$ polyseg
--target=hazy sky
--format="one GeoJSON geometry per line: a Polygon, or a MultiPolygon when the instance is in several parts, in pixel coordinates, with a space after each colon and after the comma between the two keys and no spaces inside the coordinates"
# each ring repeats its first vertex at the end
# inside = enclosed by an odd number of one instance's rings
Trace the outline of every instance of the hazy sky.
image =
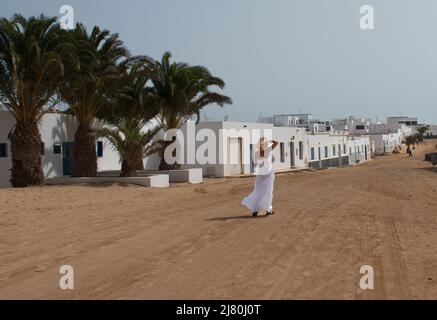
{"type": "Polygon", "coordinates": [[[261,112],[264,116],[281,113],[307,112],[322,120],[352,115],[383,119],[390,115],[417,115],[420,121],[437,123],[437,0],[220,0],[14,0],[2,0],[0,4],[1,16],[9,17],[16,12],[26,16],[39,14],[58,15],[61,4],[69,4],[74,8],[75,20],[85,23],[90,29],[94,24],[118,33],[133,54],[146,54],[158,59],[168,49],[176,60],[205,66],[226,81],[225,93],[233,98],[234,104],[223,109],[216,106],[210,107],[206,111],[208,118],[221,119],[228,114],[230,120],[255,120],[261,112]],[[359,28],[360,5],[371,4],[375,11],[375,31],[364,31],[359,28]]]}

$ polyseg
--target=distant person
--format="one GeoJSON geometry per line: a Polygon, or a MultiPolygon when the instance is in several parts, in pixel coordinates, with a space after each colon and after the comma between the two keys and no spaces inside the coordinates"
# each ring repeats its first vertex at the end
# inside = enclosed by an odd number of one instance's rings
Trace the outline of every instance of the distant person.
{"type": "Polygon", "coordinates": [[[268,138],[262,137],[259,141],[255,156],[256,161],[255,172],[256,176],[254,189],[253,192],[242,200],[242,204],[252,211],[252,216],[256,217],[260,211],[266,211],[266,215],[272,215],[273,213],[272,201],[275,176],[273,168],[272,152],[278,144],[278,142],[273,140],[269,142],[268,138]]]}
{"type": "Polygon", "coordinates": [[[408,145],[407,149],[407,153],[410,158],[413,157],[413,154],[411,149],[408,145]]]}

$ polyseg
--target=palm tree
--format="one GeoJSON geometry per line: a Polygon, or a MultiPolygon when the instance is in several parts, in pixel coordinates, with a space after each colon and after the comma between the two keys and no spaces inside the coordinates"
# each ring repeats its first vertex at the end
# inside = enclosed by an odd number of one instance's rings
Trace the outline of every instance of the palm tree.
{"type": "MultiPolygon", "coordinates": [[[[231,98],[225,95],[210,91],[210,87],[216,86],[222,90],[225,85],[223,80],[212,75],[206,67],[198,66],[191,66],[185,63],[170,62],[171,52],[165,52],[160,62],[156,61],[149,61],[150,76],[153,84],[153,92],[159,101],[160,109],[159,115],[156,118],[161,128],[166,132],[171,129],[180,129],[192,116],[197,116],[197,122],[200,118],[200,112],[205,106],[215,103],[222,107],[226,104],[232,104],[231,98]]],[[[166,163],[163,157],[161,161],[160,169],[169,169],[178,168],[177,164],[172,166],[166,163]]],[[[166,140],[163,144],[164,149],[173,142],[166,140]]]]}
{"type": "Polygon", "coordinates": [[[417,141],[418,143],[423,142],[425,134],[429,129],[429,126],[423,125],[421,125],[416,128],[417,141]]]}
{"type": "Polygon", "coordinates": [[[410,135],[405,137],[402,143],[406,145],[409,149],[412,144],[414,146],[417,142],[417,136],[415,135],[410,135]]]}
{"type": "Polygon", "coordinates": [[[20,15],[15,15],[9,20],[3,17],[0,21],[0,101],[14,116],[16,123],[10,135],[12,156],[11,183],[13,187],[22,187],[43,184],[44,178],[41,163],[41,138],[38,126],[38,122],[44,114],[57,104],[56,94],[59,86],[64,76],[64,65],[68,62],[75,62],[75,56],[65,39],[66,32],[60,28],[55,18],[51,18],[43,16],[26,18],[20,15]]]}
{"type": "Polygon", "coordinates": [[[96,25],[89,35],[84,25],[78,23],[75,29],[70,32],[70,40],[77,48],[80,61],[80,70],[71,73],[61,90],[63,99],[69,104],[69,111],[74,115],[78,122],[78,126],[74,140],[75,144],[71,166],[71,177],[91,177],[97,174],[96,138],[92,128],[97,114],[107,101],[110,80],[120,76],[120,66],[130,56],[117,34],[111,34],[106,30],[101,30],[96,25]]]}
{"type": "Polygon", "coordinates": [[[144,129],[156,115],[158,111],[156,100],[151,93],[150,89],[147,85],[149,79],[146,75],[144,66],[141,61],[135,63],[128,72],[125,73],[123,77],[112,82],[119,88],[107,108],[100,111],[99,118],[104,121],[105,127],[97,132],[99,135],[108,139],[120,156],[121,160],[121,176],[130,176],[135,175],[135,170],[143,170],[143,158],[155,152],[157,145],[152,141],[154,136],[160,130],[159,126],[148,130],[144,129]]]}

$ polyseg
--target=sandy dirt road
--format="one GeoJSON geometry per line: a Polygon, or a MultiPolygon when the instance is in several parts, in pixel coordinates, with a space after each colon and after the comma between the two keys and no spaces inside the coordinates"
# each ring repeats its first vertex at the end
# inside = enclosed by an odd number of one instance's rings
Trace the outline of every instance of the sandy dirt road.
{"type": "Polygon", "coordinates": [[[408,159],[405,154],[390,155],[356,167],[277,175],[274,197],[275,216],[251,218],[249,212],[239,204],[241,199],[252,190],[253,178],[210,179],[197,186],[179,184],[167,189],[149,189],[133,186],[72,186],[19,189],[0,189],[0,298],[7,299],[244,299],[437,299],[437,169],[422,160],[424,151],[435,150],[435,139],[418,148],[415,159],[408,159]],[[373,266],[375,273],[375,290],[359,290],[359,267],[365,264],[373,266]],[[59,289],[60,265],[70,265],[74,268],[75,290],[59,289]]]}

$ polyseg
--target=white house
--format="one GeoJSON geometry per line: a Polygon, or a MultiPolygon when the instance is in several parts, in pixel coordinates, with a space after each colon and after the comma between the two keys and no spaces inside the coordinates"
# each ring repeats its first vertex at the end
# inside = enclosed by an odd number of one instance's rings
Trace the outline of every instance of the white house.
{"type": "Polygon", "coordinates": [[[374,155],[381,155],[393,152],[396,148],[398,148],[402,145],[403,137],[402,132],[398,132],[394,133],[381,133],[369,134],[368,136],[374,144],[374,155]]]}
{"type": "Polygon", "coordinates": [[[349,161],[349,156],[347,150],[348,140],[348,136],[344,134],[338,134],[326,132],[322,133],[313,132],[308,134],[309,140],[309,167],[332,167],[348,165],[349,161]]]}
{"type": "MultiPolygon", "coordinates": [[[[201,146],[208,141],[214,140],[216,144],[212,146],[214,154],[208,154],[211,160],[206,163],[198,160],[201,157],[193,157],[192,153],[185,154],[183,168],[201,167],[205,176],[221,177],[244,174],[248,174],[254,172],[253,159],[256,145],[261,137],[264,136],[279,142],[279,146],[275,149],[273,154],[274,160],[273,166],[276,171],[288,170],[291,168],[306,168],[308,161],[307,155],[308,137],[304,128],[297,128],[275,127],[271,124],[265,123],[222,121],[212,122],[201,122],[196,125],[192,122],[188,122],[184,129],[185,137],[189,136],[188,131],[192,130],[196,138],[195,147],[196,153],[203,152],[201,146]],[[206,137],[208,132],[213,133],[213,137],[206,137]]],[[[185,141],[185,149],[189,150],[188,141],[185,141]]]]}
{"type": "Polygon", "coordinates": [[[437,125],[431,125],[430,124],[429,129],[426,133],[426,137],[429,138],[436,138],[437,136],[437,125]]]}
{"type": "Polygon", "coordinates": [[[369,161],[372,157],[372,150],[374,150],[373,142],[371,140],[368,136],[348,136],[349,159],[349,164],[354,165],[352,164],[357,164],[369,161]]]}
{"type": "MultiPolygon", "coordinates": [[[[77,126],[75,119],[69,115],[57,113],[46,113],[40,121],[39,126],[42,141],[41,150],[42,164],[44,176],[47,178],[70,175],[70,166],[73,154],[72,150],[74,146],[74,136],[77,126]]],[[[10,186],[10,170],[12,165],[10,149],[10,142],[8,136],[15,124],[15,120],[12,114],[7,111],[0,110],[0,186],[10,186]]],[[[109,170],[116,170],[120,169],[119,154],[115,151],[106,139],[98,139],[96,143],[97,163],[98,171],[109,170]]]]}
{"type": "Polygon", "coordinates": [[[342,119],[335,119],[331,122],[335,128],[335,130],[343,132],[347,132],[350,134],[365,134],[370,132],[370,127],[372,122],[370,119],[366,118],[359,118],[351,116],[350,117],[342,119]]]}

